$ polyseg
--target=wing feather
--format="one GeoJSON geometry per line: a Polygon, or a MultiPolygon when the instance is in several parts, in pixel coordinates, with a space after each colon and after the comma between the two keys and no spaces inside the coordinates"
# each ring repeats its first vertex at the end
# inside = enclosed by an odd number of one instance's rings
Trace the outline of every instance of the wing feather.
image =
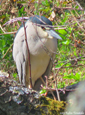
{"type": "Polygon", "coordinates": [[[19,29],[18,34],[17,33],[14,41],[13,50],[13,57],[16,64],[19,77],[19,80],[21,84],[22,82],[24,86],[25,84],[26,72],[26,68],[27,56],[27,52],[26,54],[27,50],[25,40],[24,32],[24,28],[22,27],[23,28],[19,29]]]}

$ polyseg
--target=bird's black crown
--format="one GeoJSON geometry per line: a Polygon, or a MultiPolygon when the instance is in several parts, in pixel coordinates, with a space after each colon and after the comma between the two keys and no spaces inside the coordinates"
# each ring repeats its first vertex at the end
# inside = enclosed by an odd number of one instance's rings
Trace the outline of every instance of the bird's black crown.
{"type": "Polygon", "coordinates": [[[28,19],[34,23],[40,24],[43,25],[52,25],[52,22],[50,20],[43,16],[36,15],[31,17],[28,19]]]}

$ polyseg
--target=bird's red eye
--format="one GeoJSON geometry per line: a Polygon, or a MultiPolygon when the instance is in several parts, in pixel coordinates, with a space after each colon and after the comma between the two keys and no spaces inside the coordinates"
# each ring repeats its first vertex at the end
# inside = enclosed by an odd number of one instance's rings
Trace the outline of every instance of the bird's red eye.
{"type": "Polygon", "coordinates": [[[44,30],[46,29],[44,27],[40,27],[44,30]]]}

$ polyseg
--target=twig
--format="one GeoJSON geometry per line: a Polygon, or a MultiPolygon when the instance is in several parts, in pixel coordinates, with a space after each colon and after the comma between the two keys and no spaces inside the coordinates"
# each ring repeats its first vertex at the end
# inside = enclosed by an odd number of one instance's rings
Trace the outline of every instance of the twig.
{"type": "Polygon", "coordinates": [[[18,31],[13,31],[15,32],[7,32],[0,34],[1,35],[10,34],[14,34],[18,31]]]}
{"type": "MultiPolygon", "coordinates": [[[[29,69],[29,73],[30,77],[29,78],[30,84],[30,88],[32,88],[32,84],[31,73],[31,69],[30,56],[29,47],[27,41],[27,39],[26,29],[24,21],[23,19],[24,30],[25,34],[25,38],[27,49],[28,53],[28,57],[29,69]]],[[[26,79],[25,77],[25,81],[26,83],[26,79]]]]}
{"type": "Polygon", "coordinates": [[[85,32],[85,31],[81,25],[80,25],[78,20],[77,20],[72,12],[73,11],[70,11],[74,19],[81,29],[85,32]]]}
{"type": "Polygon", "coordinates": [[[4,29],[2,27],[0,23],[0,26],[1,30],[5,33],[4,29]]]}
{"type": "Polygon", "coordinates": [[[13,45],[12,43],[11,45],[7,50],[3,57],[2,56],[2,60],[7,54],[13,45]]]}
{"type": "Polygon", "coordinates": [[[1,93],[0,92],[0,96],[2,96],[8,92],[8,88],[5,92],[1,93]]]}
{"type": "MultiPolygon", "coordinates": [[[[63,90],[63,87],[62,89],[58,89],[58,91],[64,92],[67,91],[75,91],[77,89],[66,89],[66,86],[63,90]]],[[[55,91],[57,90],[54,88],[52,88],[46,87],[48,88],[43,87],[44,90],[45,88],[45,90],[50,92],[51,90],[52,92],[55,91]]]]}
{"type": "MultiPolygon", "coordinates": [[[[85,64],[78,64],[80,65],[75,65],[63,67],[61,68],[69,68],[74,67],[85,66],[85,64]]],[[[55,70],[58,70],[60,68],[55,68],[55,70]]],[[[84,60],[85,62],[85,59],[84,60]]],[[[69,62],[68,61],[68,63],[69,63],[69,62]]]]}
{"type": "MultiPolygon", "coordinates": [[[[62,65],[62,67],[66,64],[72,61],[79,60],[82,58],[85,58],[85,54],[84,56],[82,56],[75,58],[63,61],[59,61],[61,62],[59,63],[58,64],[62,63],[66,63],[62,65]]],[[[59,68],[58,67],[58,69],[59,69],[59,68]]],[[[57,65],[57,64],[56,64],[56,65],[57,65]]]]}
{"type": "MultiPolygon", "coordinates": [[[[55,85],[56,91],[58,99],[58,101],[60,101],[60,97],[57,86],[57,82],[56,75],[54,73],[55,85]]],[[[54,67],[54,69],[55,69],[55,68],[54,67]]],[[[55,70],[54,71],[55,73],[55,70]]]]}
{"type": "MultiPolygon", "coordinates": [[[[19,18],[15,18],[10,20],[3,25],[3,27],[7,25],[11,24],[18,21],[22,21],[24,19],[25,20],[29,20],[29,17],[25,17],[21,18],[23,17],[17,17],[19,18]]],[[[58,30],[62,29],[66,29],[66,25],[62,26],[57,27],[59,26],[47,25],[45,25],[37,24],[39,26],[47,27],[52,28],[56,28],[58,30]]],[[[37,23],[32,23],[34,24],[37,25],[35,24],[37,23]]],[[[40,21],[41,21],[41,20],[40,19],[40,21]]],[[[5,33],[5,32],[4,31],[4,33],[5,33]]]]}
{"type": "Polygon", "coordinates": [[[3,25],[3,27],[6,25],[11,24],[11,23],[23,20],[27,19],[26,20],[30,19],[28,18],[30,17],[17,17],[19,18],[15,18],[10,20],[3,25]]]}
{"type": "MultiPolygon", "coordinates": [[[[48,88],[48,77],[46,76],[45,75],[46,79],[46,88],[48,88]]],[[[55,101],[56,99],[56,98],[52,91],[53,90],[49,90],[51,93],[54,99],[55,101]]],[[[48,92],[48,91],[47,90],[47,92],[48,92]]]]}
{"type": "Polygon", "coordinates": [[[77,10],[84,11],[84,9],[77,8],[79,9],[68,7],[55,7],[55,9],[59,9],[68,10],[66,9],[71,10],[77,10]]]}

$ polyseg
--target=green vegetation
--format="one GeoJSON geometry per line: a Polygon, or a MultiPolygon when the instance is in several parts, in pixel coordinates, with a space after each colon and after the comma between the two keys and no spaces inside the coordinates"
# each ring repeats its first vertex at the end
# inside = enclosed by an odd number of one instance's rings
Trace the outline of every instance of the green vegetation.
{"type": "MultiPolygon", "coordinates": [[[[31,1],[25,0],[20,1],[12,0],[5,0],[0,6],[0,24],[1,22],[0,31],[0,70],[9,71],[13,77],[14,76],[16,80],[16,78],[17,74],[16,69],[12,56],[12,48],[13,40],[15,35],[15,31],[17,31],[21,24],[21,21],[17,22],[7,25],[4,27],[2,25],[11,19],[18,17],[27,16],[38,15],[42,15],[48,18],[50,17],[50,19],[55,27],[56,32],[61,36],[63,40],[61,41],[60,39],[58,42],[58,48],[56,54],[56,59],[53,72],[58,73],[56,76],[57,78],[58,88],[59,88],[78,82],[82,80],[84,80],[85,76],[85,70],[84,72],[85,64],[85,25],[83,20],[85,20],[84,10],[81,10],[77,3],[75,2],[68,1],[60,2],[56,2],[56,0],[46,0],[41,0],[40,2],[37,0],[29,0],[31,1]],[[8,32],[14,32],[13,34],[9,34],[8,32]],[[69,7],[71,8],[66,8],[69,7]],[[53,16],[52,14],[53,12],[53,16]],[[7,35],[6,33],[7,31],[7,35]]],[[[49,85],[52,87],[54,87],[54,79],[53,77],[49,77],[49,85]]]]}

